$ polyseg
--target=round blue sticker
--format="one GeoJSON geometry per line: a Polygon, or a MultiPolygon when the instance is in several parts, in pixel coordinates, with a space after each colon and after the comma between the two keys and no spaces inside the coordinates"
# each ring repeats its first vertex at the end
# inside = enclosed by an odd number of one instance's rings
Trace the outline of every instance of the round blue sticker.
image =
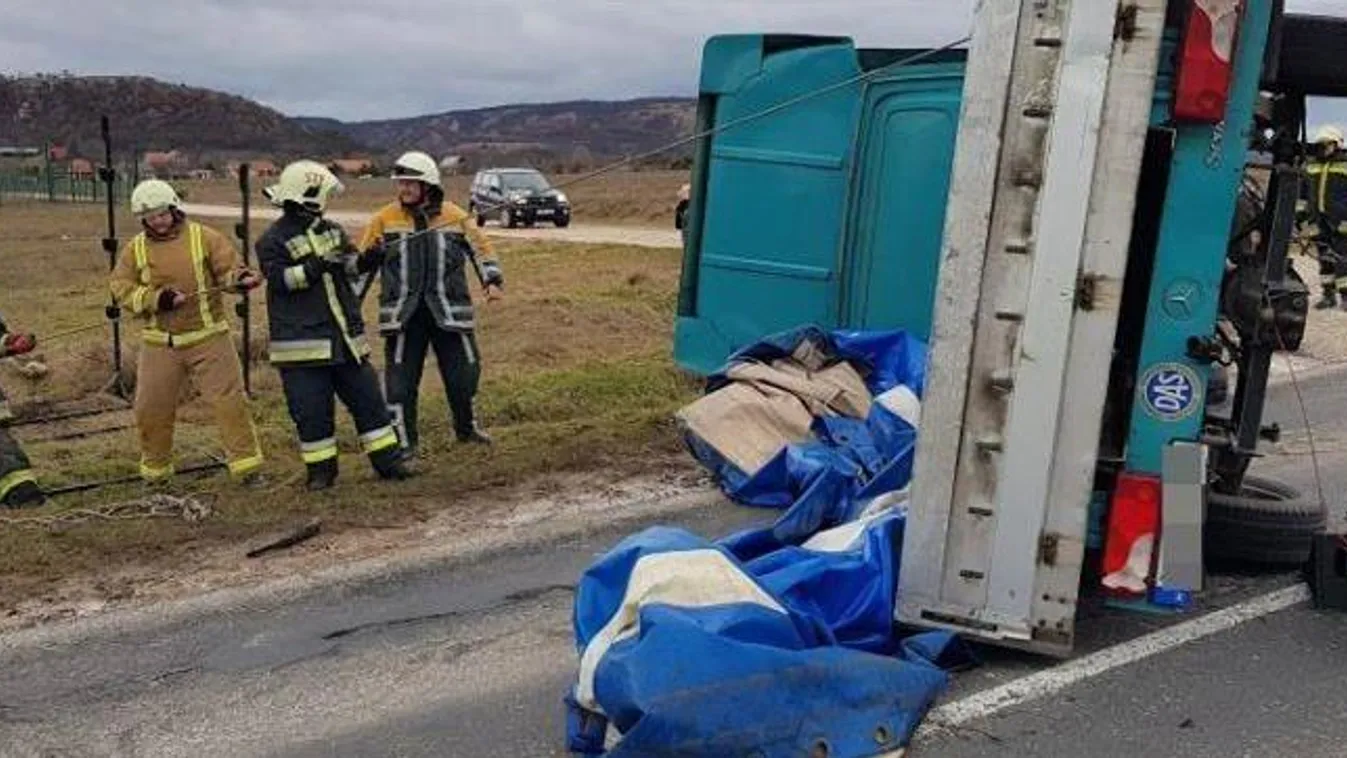
{"type": "Polygon", "coordinates": [[[1200,407],[1203,390],[1202,382],[1196,372],[1188,366],[1178,363],[1165,363],[1152,366],[1143,376],[1141,383],[1144,404],[1148,413],[1164,421],[1177,421],[1192,415],[1200,407]]]}

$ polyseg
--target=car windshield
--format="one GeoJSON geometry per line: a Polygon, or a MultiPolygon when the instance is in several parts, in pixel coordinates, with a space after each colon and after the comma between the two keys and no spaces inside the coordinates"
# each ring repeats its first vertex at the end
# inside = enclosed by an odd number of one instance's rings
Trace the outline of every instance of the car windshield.
{"type": "Polygon", "coordinates": [[[502,182],[506,190],[541,191],[549,189],[548,181],[538,172],[510,172],[501,174],[502,182]]]}

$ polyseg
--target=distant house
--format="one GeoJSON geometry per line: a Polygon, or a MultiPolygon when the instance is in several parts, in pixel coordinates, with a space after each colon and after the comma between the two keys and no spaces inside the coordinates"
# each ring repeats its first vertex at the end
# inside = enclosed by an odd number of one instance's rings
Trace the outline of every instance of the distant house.
{"type": "MultiPolygon", "coordinates": [[[[267,178],[277,176],[278,170],[274,162],[266,159],[259,159],[246,162],[249,164],[249,173],[252,178],[267,178]]],[[[226,169],[230,177],[237,177],[242,162],[238,161],[232,161],[227,164],[226,169]]]]}
{"type": "Polygon", "coordinates": [[[187,157],[177,150],[163,152],[153,151],[145,153],[142,157],[140,168],[142,175],[151,176],[162,179],[180,178],[186,175],[189,168],[187,157]]]}
{"type": "Polygon", "coordinates": [[[345,158],[333,160],[329,165],[329,169],[338,175],[357,176],[367,175],[373,173],[374,169],[374,165],[371,160],[364,158],[345,158]]]}
{"type": "Polygon", "coordinates": [[[440,161],[439,166],[442,173],[452,176],[458,175],[466,166],[466,162],[463,156],[459,155],[447,155],[440,161]]]}
{"type": "Polygon", "coordinates": [[[67,147],[62,145],[51,145],[48,150],[48,157],[53,162],[62,162],[67,160],[69,156],[69,152],[67,147]]]}
{"type": "Polygon", "coordinates": [[[72,179],[83,180],[90,180],[94,178],[95,174],[95,167],[91,160],[80,158],[75,158],[70,160],[68,167],[68,174],[72,179]]]}

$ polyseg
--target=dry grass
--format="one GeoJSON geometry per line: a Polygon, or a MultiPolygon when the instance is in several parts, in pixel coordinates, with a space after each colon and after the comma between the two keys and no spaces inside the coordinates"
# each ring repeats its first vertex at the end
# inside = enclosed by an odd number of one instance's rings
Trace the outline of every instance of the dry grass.
{"type": "MultiPolygon", "coordinates": [[[[640,172],[618,171],[565,187],[565,191],[574,205],[576,223],[593,223],[671,226],[679,186],[688,181],[688,172],[660,171],[640,172]]],[[[332,209],[342,211],[372,210],[391,200],[392,190],[389,180],[382,178],[358,179],[344,179],[348,190],[334,201],[332,209]]],[[[174,181],[191,202],[236,204],[239,200],[237,184],[234,180],[174,181]]],[[[471,175],[446,178],[450,199],[466,208],[471,175]]],[[[259,191],[272,180],[263,179],[254,181],[253,203],[265,203],[259,191]]],[[[555,186],[576,180],[576,176],[556,175],[549,177],[555,186]]]]}
{"type": "MultiPolygon", "coordinates": [[[[255,415],[276,487],[266,498],[234,489],[220,475],[184,486],[217,493],[217,516],[197,526],[161,521],[87,525],[59,533],[0,525],[0,599],[27,597],[60,578],[136,562],[183,560],[198,546],[251,538],[299,515],[321,515],[331,529],[370,524],[402,523],[440,510],[464,507],[462,500],[483,489],[519,484],[534,476],[599,467],[619,475],[638,472],[679,447],[669,416],[696,391],[673,367],[669,355],[671,321],[679,264],[676,252],[606,246],[500,243],[501,257],[509,281],[506,301],[482,308],[479,337],[485,370],[479,404],[481,419],[498,441],[492,450],[466,449],[451,442],[447,410],[434,369],[429,366],[421,400],[426,475],[411,482],[367,487],[373,476],[355,449],[354,432],[344,412],[339,413],[343,450],[343,485],[328,497],[303,494],[293,426],[286,412],[275,372],[264,364],[254,367],[255,415]]],[[[100,321],[106,298],[107,257],[97,247],[103,218],[95,207],[6,202],[0,209],[0,276],[5,292],[0,309],[13,327],[43,335],[100,321]]],[[[40,345],[39,354],[52,368],[45,380],[22,379],[11,364],[0,369],[0,379],[15,401],[71,400],[93,396],[112,375],[108,329],[40,345]]],[[[135,473],[138,449],[133,428],[74,440],[39,441],[35,428],[20,428],[44,485],[55,486],[135,473]]],[[[184,407],[176,439],[182,465],[204,461],[218,450],[214,428],[200,402],[184,407]]],[[[138,485],[62,497],[33,515],[51,515],[71,508],[138,497],[138,485]]],[[[265,337],[264,298],[254,295],[254,334],[265,337]]],[[[137,326],[127,329],[127,371],[134,374],[137,326]]],[[[125,217],[118,228],[125,239],[134,229],[125,217]]],[[[375,297],[365,303],[372,321],[375,297]]]]}

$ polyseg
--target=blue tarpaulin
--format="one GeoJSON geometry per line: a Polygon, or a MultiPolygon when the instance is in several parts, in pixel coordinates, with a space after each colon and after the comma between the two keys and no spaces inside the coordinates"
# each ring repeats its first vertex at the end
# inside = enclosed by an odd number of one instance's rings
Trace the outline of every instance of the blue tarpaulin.
{"type": "MultiPolygon", "coordinates": [[[[690,449],[733,500],[784,511],[774,524],[710,541],[677,528],[655,527],[627,538],[588,569],[578,585],[573,622],[581,666],[574,689],[567,695],[569,748],[574,752],[610,756],[800,756],[825,746],[831,758],[872,755],[905,747],[920,719],[947,683],[947,670],[970,662],[966,650],[951,635],[936,632],[899,639],[892,623],[904,520],[902,492],[909,486],[916,441],[915,421],[876,401],[865,419],[832,415],[816,417],[811,439],[792,444],[752,475],[737,469],[701,439],[688,439],[690,449]],[[609,727],[618,739],[604,748],[609,727]]],[[[790,356],[807,339],[831,359],[852,363],[875,399],[900,387],[919,399],[925,367],[925,345],[903,333],[827,332],[810,326],[765,339],[729,359],[767,363],[790,356]]],[[[731,381],[723,371],[712,377],[707,389],[713,393],[731,381]]]]}

